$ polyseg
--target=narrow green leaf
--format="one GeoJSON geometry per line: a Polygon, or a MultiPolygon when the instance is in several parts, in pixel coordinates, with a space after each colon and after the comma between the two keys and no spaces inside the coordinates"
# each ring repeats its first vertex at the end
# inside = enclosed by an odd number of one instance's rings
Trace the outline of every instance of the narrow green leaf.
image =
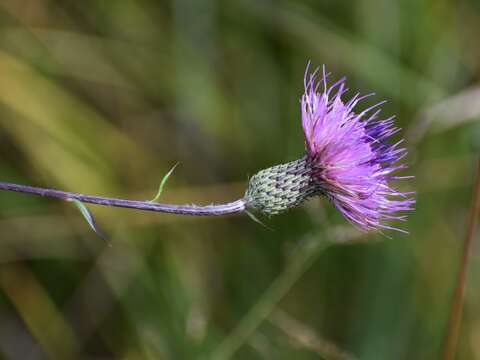
{"type": "Polygon", "coordinates": [[[249,210],[245,210],[245,213],[254,221],[268,229],[268,230],[273,231],[273,229],[268,226],[259,219],[251,212],[249,210]]]}
{"type": "Polygon", "coordinates": [[[93,216],[86,206],[85,205],[85,204],[78,200],[74,199],[68,199],[68,201],[70,201],[74,203],[86,220],[91,228],[95,231],[95,233],[103,239],[106,240],[106,236],[105,235],[100,229],[96,223],[93,216]]]}
{"type": "Polygon", "coordinates": [[[166,182],[175,169],[178,165],[179,164],[178,161],[162,179],[160,183],[158,191],[155,197],[151,200],[148,202],[157,202],[160,197],[162,193],[166,182]]]}

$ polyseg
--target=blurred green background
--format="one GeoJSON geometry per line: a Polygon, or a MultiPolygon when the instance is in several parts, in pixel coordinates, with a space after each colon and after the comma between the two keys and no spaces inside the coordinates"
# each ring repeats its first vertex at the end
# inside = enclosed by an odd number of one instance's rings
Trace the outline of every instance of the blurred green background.
{"type": "MultiPolygon", "coordinates": [[[[176,162],[181,162],[165,187],[162,202],[208,204],[241,198],[248,178],[262,168],[300,158],[303,149],[299,102],[306,63],[325,64],[335,77],[347,76],[351,93],[375,91],[377,95],[360,106],[387,99],[383,116],[396,115],[409,149],[410,173],[417,179],[400,184],[402,189],[417,191],[417,209],[403,225],[411,234],[362,234],[349,225],[324,199],[316,199],[283,215],[263,220],[272,231],[243,216],[195,218],[90,205],[99,225],[111,236],[111,247],[96,236],[72,204],[21,194],[0,192],[0,356],[6,359],[322,359],[439,359],[472,188],[475,163],[480,147],[480,2],[476,0],[361,0],[357,1],[179,0],[175,1],[133,0],[0,0],[0,180],[138,200],[153,198],[161,178],[176,162]]],[[[457,359],[480,359],[480,250],[477,240],[470,267],[457,359]]]]}

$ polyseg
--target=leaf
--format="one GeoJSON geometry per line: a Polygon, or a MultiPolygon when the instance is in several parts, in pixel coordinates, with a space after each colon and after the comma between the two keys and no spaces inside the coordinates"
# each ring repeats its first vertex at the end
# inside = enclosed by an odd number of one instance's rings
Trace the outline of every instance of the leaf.
{"type": "Polygon", "coordinates": [[[68,201],[70,201],[74,203],[86,220],[91,228],[95,231],[96,234],[102,238],[102,239],[107,240],[106,235],[100,229],[96,223],[92,214],[89,210],[85,205],[85,204],[78,200],[74,199],[68,199],[68,201]]]}
{"type": "Polygon", "coordinates": [[[245,213],[255,222],[256,222],[261,225],[268,229],[268,230],[273,231],[273,229],[268,226],[259,219],[251,212],[247,210],[245,210],[245,213]]]}
{"type": "Polygon", "coordinates": [[[166,182],[175,169],[179,164],[178,161],[162,179],[160,183],[158,191],[155,197],[151,200],[148,202],[157,202],[160,197],[162,193],[166,182]]]}

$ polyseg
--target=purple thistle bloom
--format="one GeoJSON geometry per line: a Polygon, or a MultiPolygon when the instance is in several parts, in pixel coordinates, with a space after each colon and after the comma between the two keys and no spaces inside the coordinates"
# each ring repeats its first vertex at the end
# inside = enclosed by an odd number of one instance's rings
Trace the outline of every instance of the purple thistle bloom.
{"type": "Polygon", "coordinates": [[[401,177],[392,175],[395,171],[406,168],[406,164],[397,164],[407,153],[406,149],[400,147],[403,139],[393,144],[386,143],[387,139],[401,129],[394,127],[394,117],[378,120],[381,102],[357,113],[354,109],[360,101],[374,94],[363,95],[357,94],[347,101],[341,99],[347,90],[344,77],[330,86],[327,83],[327,75],[324,66],[321,79],[317,81],[318,68],[310,75],[307,67],[304,84],[305,92],[301,98],[302,124],[306,140],[307,159],[313,170],[311,176],[327,197],[348,221],[364,230],[378,229],[391,229],[406,232],[400,229],[391,227],[385,224],[385,220],[405,220],[406,215],[397,215],[401,211],[413,210],[414,199],[408,197],[413,193],[403,193],[396,190],[388,184],[388,180],[411,178],[407,176],[401,177]]]}
{"type": "Polygon", "coordinates": [[[406,168],[406,164],[397,164],[408,152],[400,146],[404,140],[391,144],[385,141],[401,129],[394,127],[394,117],[378,120],[380,109],[371,112],[380,106],[384,101],[357,113],[354,109],[360,101],[374,94],[363,95],[357,94],[347,102],[341,99],[347,91],[344,77],[329,87],[324,66],[322,79],[317,81],[318,68],[310,75],[307,67],[304,80],[305,92],[301,98],[302,124],[306,140],[306,154],[300,159],[261,170],[251,177],[243,198],[230,203],[204,206],[168,204],[95,196],[5,182],[0,182],[0,190],[14,191],[75,201],[92,226],[93,218],[83,203],[88,203],[194,216],[215,216],[246,212],[254,217],[248,210],[254,210],[266,215],[274,215],[287,210],[314,196],[325,195],[349,222],[364,230],[375,230],[390,229],[406,232],[384,224],[390,220],[405,220],[407,216],[397,214],[402,211],[412,210],[415,199],[408,197],[414,193],[399,192],[389,185],[389,180],[412,178],[392,175],[398,170],[406,168]],[[323,86],[323,91],[318,90],[323,86]]]}

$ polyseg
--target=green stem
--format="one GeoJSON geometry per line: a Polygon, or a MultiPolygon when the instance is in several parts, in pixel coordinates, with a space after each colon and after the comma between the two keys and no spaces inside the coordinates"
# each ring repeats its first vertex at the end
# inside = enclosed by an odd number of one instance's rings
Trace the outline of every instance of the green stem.
{"type": "Polygon", "coordinates": [[[303,245],[298,248],[291,261],[287,266],[283,273],[270,285],[258,301],[242,319],[238,325],[223,341],[214,352],[210,358],[216,360],[223,360],[230,359],[235,353],[248,339],[271,313],[277,305],[306,271],[314,262],[322,251],[326,249],[331,243],[324,240],[312,238],[303,245]]]}

